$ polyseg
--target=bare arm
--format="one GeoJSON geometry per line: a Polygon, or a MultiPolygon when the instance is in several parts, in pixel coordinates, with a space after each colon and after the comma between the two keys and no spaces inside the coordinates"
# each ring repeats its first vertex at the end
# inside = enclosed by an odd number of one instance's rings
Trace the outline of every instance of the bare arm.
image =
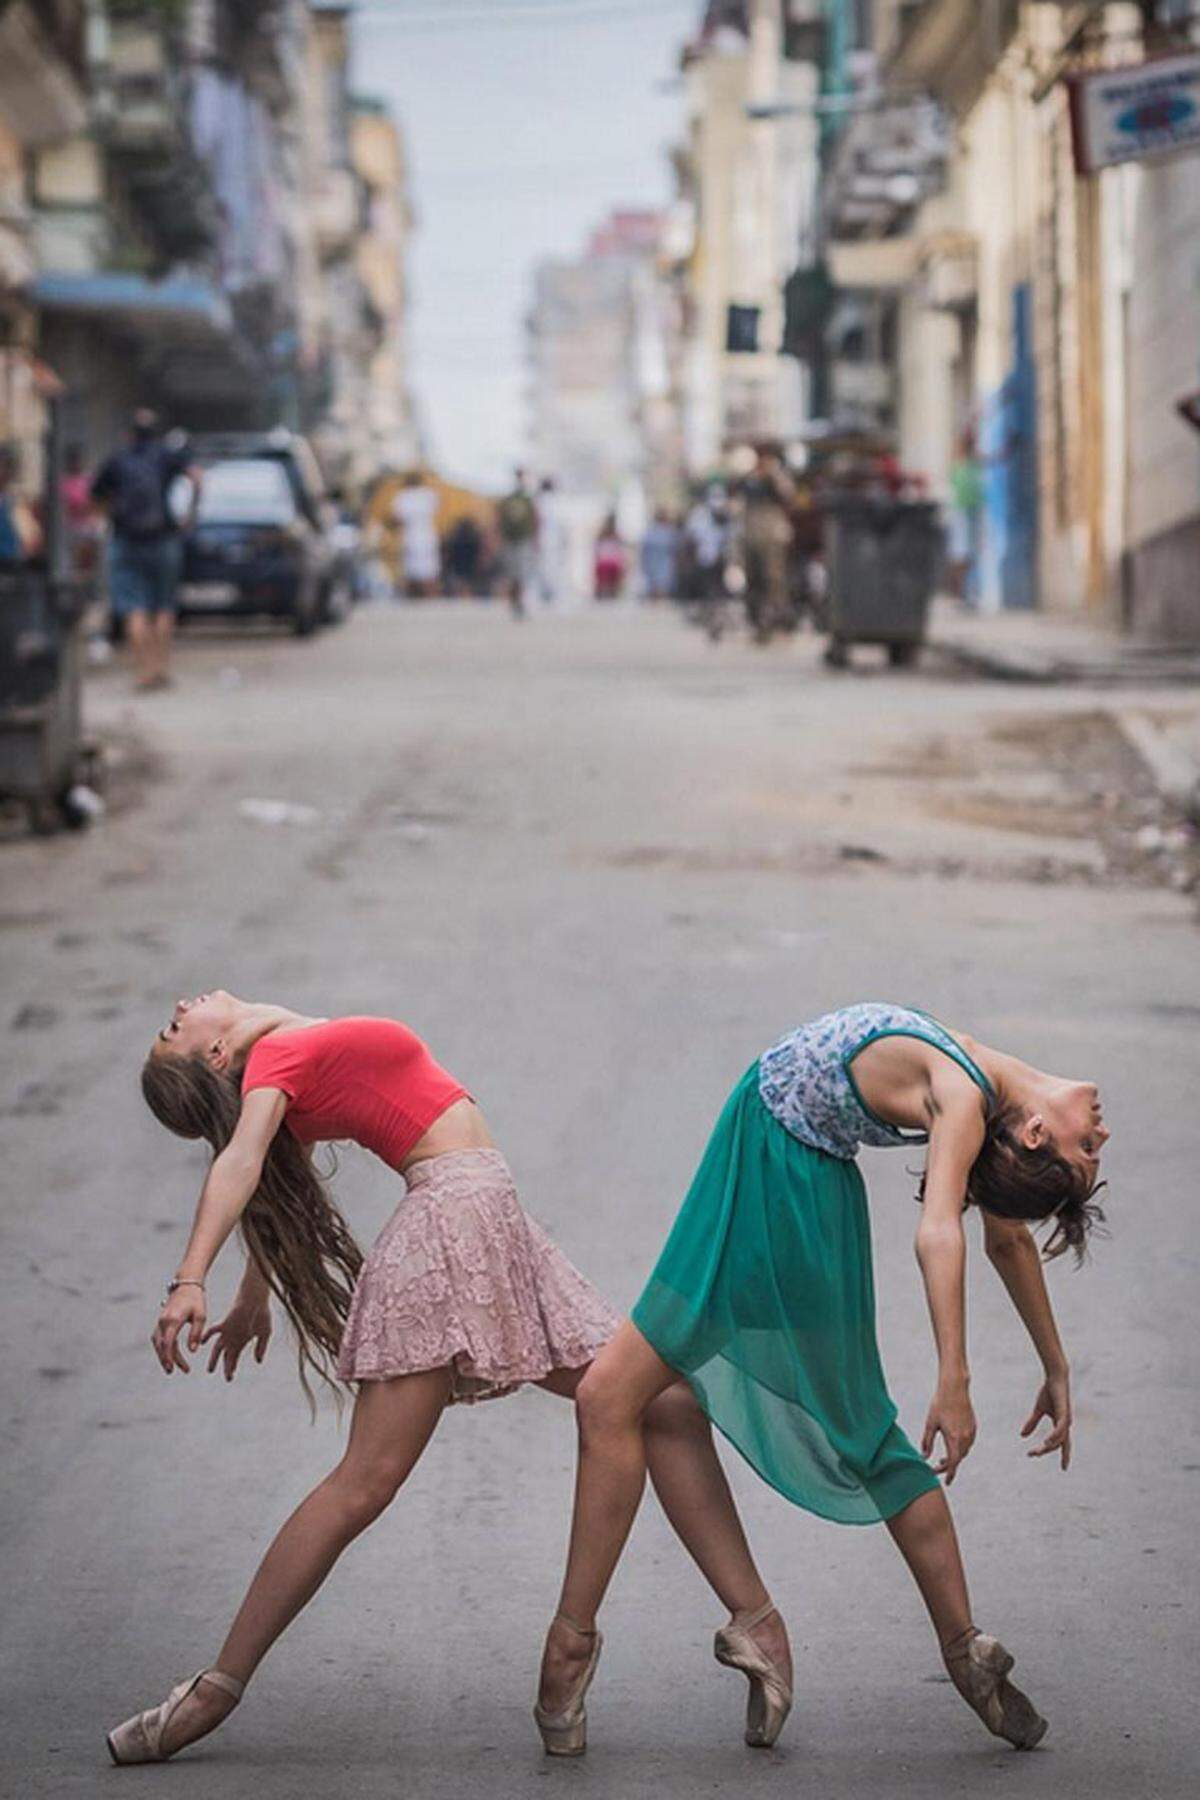
{"type": "Polygon", "coordinates": [[[1055,1320],[1038,1248],[1026,1224],[984,1214],[985,1249],[1032,1341],[1043,1366],[1045,1380],[1021,1434],[1029,1437],[1043,1416],[1051,1420],[1051,1429],[1044,1441],[1028,1454],[1039,1457],[1058,1450],[1063,1470],[1069,1466],[1071,1451],[1071,1410],[1068,1363],[1055,1320]]]}
{"type": "MultiPolygon", "coordinates": [[[[258,1184],[266,1154],[286,1110],[287,1097],[278,1089],[259,1089],[245,1096],[237,1126],[229,1144],[214,1160],[201,1191],[189,1240],[175,1278],[182,1283],[162,1307],[152,1340],[165,1372],[189,1369],[176,1340],[187,1325],[188,1347],[194,1352],[203,1340],[206,1311],[204,1281],[219,1251],[238,1222],[258,1184]]],[[[251,1292],[258,1274],[250,1276],[251,1292]]]]}
{"type": "Polygon", "coordinates": [[[176,1277],[205,1279],[224,1242],[235,1227],[258,1184],[266,1154],[286,1110],[287,1098],[279,1089],[257,1089],[245,1096],[238,1123],[228,1145],[214,1160],[199,1197],[191,1234],[176,1277]]]}
{"type": "Polygon", "coordinates": [[[1068,1370],[1067,1358],[1057,1328],[1037,1246],[1028,1228],[1023,1222],[1006,1220],[984,1213],[985,1252],[996,1270],[1029,1334],[1047,1375],[1066,1374],[1068,1370]]]}
{"type": "MultiPolygon", "coordinates": [[[[265,1356],[273,1330],[270,1302],[272,1290],[266,1277],[253,1258],[248,1254],[239,1286],[225,1317],[207,1328],[200,1341],[202,1346],[213,1341],[207,1368],[210,1375],[220,1366],[227,1382],[233,1379],[243,1351],[253,1342],[255,1361],[261,1363],[265,1356]]],[[[305,1156],[311,1161],[311,1146],[302,1146],[305,1156]]]]}
{"type": "Polygon", "coordinates": [[[915,1248],[925,1287],[938,1359],[938,1386],[928,1414],[922,1442],[923,1455],[930,1456],[939,1433],[946,1451],[935,1472],[944,1473],[949,1484],[974,1441],[975,1421],[970,1402],[965,1317],[965,1237],[962,1224],[962,1212],[968,1174],[982,1143],[984,1129],[977,1099],[973,1093],[955,1092],[938,1105],[933,1118],[926,1172],[925,1195],[915,1248]]]}

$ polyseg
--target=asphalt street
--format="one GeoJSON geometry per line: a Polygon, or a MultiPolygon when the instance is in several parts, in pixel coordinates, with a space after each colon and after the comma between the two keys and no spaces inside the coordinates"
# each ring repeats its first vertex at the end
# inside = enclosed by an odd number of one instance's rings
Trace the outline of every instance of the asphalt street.
{"type": "MultiPolygon", "coordinates": [[[[92,680],[89,714],[114,750],[110,815],[87,835],[0,843],[4,1545],[2,1793],[102,1797],[136,1787],[213,1800],[585,1794],[605,1800],[1007,1794],[1035,1800],[1192,1794],[1196,1768],[1196,1137],[1200,956],[1193,902],[1155,882],[1121,847],[1136,820],[1138,776],[1087,688],[1019,692],[930,671],[826,673],[807,638],[763,652],[737,640],[713,648],[669,613],[613,609],[511,622],[498,608],[433,606],[372,610],[312,642],[224,633],[183,645],[174,691],[135,702],[118,668],[92,680]],[[979,1439],[953,1490],[979,1624],[1003,1637],[1052,1729],[1041,1750],[1023,1757],[990,1739],[945,1681],[917,1594],[883,1530],[838,1528],[793,1510],[728,1453],[737,1495],[796,1647],[797,1706],[775,1753],[741,1746],[744,1685],[710,1656],[720,1611],[648,1500],[610,1598],[585,1763],[548,1764],[528,1716],[541,1635],[555,1601],[568,1520],[574,1439],[568,1407],[534,1392],[448,1416],[411,1484],[275,1650],[227,1727],[165,1769],[111,1769],[102,1733],[212,1657],[251,1570],[282,1518],[340,1453],[332,1407],[310,1426],[285,1335],[235,1382],[162,1376],[147,1343],[162,1286],[181,1250],[205,1157],[157,1128],[137,1093],[139,1060],[175,997],[218,985],[313,1012],[387,1012],[409,1020],[480,1099],[532,1211],[611,1298],[628,1307],[655,1257],[725,1093],[755,1054],[802,1017],[856,998],[906,1000],[1057,1072],[1099,1080],[1109,1123],[1110,1234],[1081,1273],[1058,1263],[1050,1278],[1076,1382],[1077,1448],[1070,1474],[1026,1457],[1016,1432],[1039,1383],[1034,1360],[972,1228],[969,1324],[979,1439]]],[[[918,1436],[935,1369],[913,1244],[912,1158],[868,1152],[881,1343],[902,1422],[918,1436]]],[[[335,1179],[342,1207],[367,1242],[398,1198],[395,1177],[349,1149],[335,1179]]],[[[213,1315],[238,1274],[230,1251],[214,1278],[213,1315]]]]}

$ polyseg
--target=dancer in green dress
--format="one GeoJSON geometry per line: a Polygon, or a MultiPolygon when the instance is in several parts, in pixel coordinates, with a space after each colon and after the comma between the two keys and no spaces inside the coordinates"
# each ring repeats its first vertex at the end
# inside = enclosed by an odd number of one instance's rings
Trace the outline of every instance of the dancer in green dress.
{"type": "MultiPolygon", "coordinates": [[[[655,1395],[684,1373],[709,1417],[766,1480],[794,1503],[837,1523],[886,1523],[920,1586],[953,1682],[992,1732],[1025,1749],[1040,1741],[1047,1723],[1008,1678],[1013,1657],[974,1625],[954,1529],[938,1475],[949,1485],[975,1437],[965,1338],[963,1210],[974,1203],[983,1215],[986,1246],[1040,1357],[1044,1376],[1022,1436],[1048,1419],[1051,1430],[1029,1454],[1070,1460],[1069,1372],[1028,1222],[1053,1221],[1042,1255],[1083,1251],[1089,1229],[1103,1216],[1095,1201],[1100,1151],[1108,1136],[1095,1086],[1057,1078],[947,1028],[915,1009],[866,1002],[825,1016],[788,1035],[745,1073],[722,1113],[670,1237],[631,1318],[586,1373],[577,1393],[581,1446],[570,1557],[558,1614],[548,1634],[537,1715],[547,1745],[583,1742],[584,1696],[598,1657],[595,1618],[645,1485],[641,1417],[655,1395]],[[916,1243],[937,1348],[938,1380],[918,1452],[897,1423],[876,1345],[870,1239],[865,1190],[855,1159],[859,1147],[914,1144],[929,1145],[916,1243]]],[[[773,1743],[791,1705],[791,1662],[781,1620],[769,1606],[717,1633],[716,1655],[750,1677],[747,1742],[773,1743]]]]}

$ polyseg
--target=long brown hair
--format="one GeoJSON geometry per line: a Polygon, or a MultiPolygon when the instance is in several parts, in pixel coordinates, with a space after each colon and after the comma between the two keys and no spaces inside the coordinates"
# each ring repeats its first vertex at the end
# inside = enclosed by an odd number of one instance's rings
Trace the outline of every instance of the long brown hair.
{"type": "MultiPolygon", "coordinates": [[[[297,1336],[299,1380],[315,1412],[310,1371],[339,1393],[333,1369],[363,1255],[345,1220],[299,1143],[282,1123],[268,1149],[258,1184],[239,1221],[244,1247],[285,1310],[297,1336]]],[[[207,1140],[215,1158],[231,1140],[240,1114],[241,1096],[237,1078],[214,1069],[200,1056],[157,1055],[150,1053],[141,1072],[142,1093],[158,1121],[179,1137],[207,1140]]]]}

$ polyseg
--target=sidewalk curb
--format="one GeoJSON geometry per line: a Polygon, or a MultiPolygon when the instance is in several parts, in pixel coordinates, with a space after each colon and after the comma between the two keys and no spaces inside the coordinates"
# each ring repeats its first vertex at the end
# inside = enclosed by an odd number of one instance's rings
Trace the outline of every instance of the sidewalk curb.
{"type": "Polygon", "coordinates": [[[1149,772],[1161,796],[1180,810],[1192,825],[1200,825],[1200,766],[1184,749],[1167,737],[1147,715],[1129,708],[1113,707],[1110,713],[1126,741],[1139,757],[1149,772]]]}
{"type": "Polygon", "coordinates": [[[1090,662],[1009,651],[998,652],[965,643],[933,632],[927,639],[927,647],[971,673],[1013,684],[1123,686],[1193,685],[1200,679],[1200,658],[1192,654],[1165,651],[1152,658],[1124,658],[1108,662],[1090,662]]]}
{"type": "Polygon", "coordinates": [[[943,656],[968,672],[1003,681],[1028,684],[1051,684],[1063,678],[1056,671],[1041,663],[1025,660],[1008,654],[998,655],[931,633],[925,642],[928,650],[943,656]]]}

